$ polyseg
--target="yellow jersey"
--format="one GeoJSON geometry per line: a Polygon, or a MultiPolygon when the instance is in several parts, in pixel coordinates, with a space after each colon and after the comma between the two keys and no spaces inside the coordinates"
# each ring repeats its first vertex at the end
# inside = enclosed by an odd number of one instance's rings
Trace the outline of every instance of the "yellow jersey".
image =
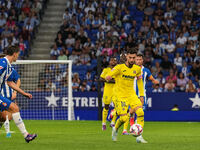
{"type": "Polygon", "coordinates": [[[137,78],[138,82],[137,80],[139,90],[139,94],[140,92],[141,96],[144,96],[144,91],[142,78],[141,67],[138,67],[140,66],[134,64],[131,68],[127,67],[126,64],[119,64],[113,68],[106,76],[116,77],[115,78],[115,84],[114,93],[118,98],[121,97],[128,97],[132,95],[134,93],[136,94],[134,90],[134,85],[133,87],[134,82],[134,78],[138,77],[137,78]]]}
{"type": "MultiPolygon", "coordinates": [[[[114,83],[110,83],[106,82],[104,84],[104,95],[108,95],[106,96],[111,95],[112,95],[113,91],[114,83]]],[[[105,79],[106,76],[112,69],[109,67],[105,68],[104,68],[100,76],[101,78],[105,79]]]]}

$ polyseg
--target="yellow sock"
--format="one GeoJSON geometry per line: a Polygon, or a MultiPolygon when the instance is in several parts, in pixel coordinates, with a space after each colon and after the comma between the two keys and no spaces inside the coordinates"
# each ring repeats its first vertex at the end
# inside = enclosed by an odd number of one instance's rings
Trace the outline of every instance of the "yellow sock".
{"type": "Polygon", "coordinates": [[[107,117],[108,113],[108,109],[107,111],[104,107],[103,109],[102,114],[102,124],[105,124],[106,122],[107,117]]]}
{"type": "Polygon", "coordinates": [[[116,111],[114,111],[113,114],[112,123],[114,124],[116,122],[117,116],[116,111]]]}
{"type": "Polygon", "coordinates": [[[142,108],[140,108],[136,110],[137,118],[137,123],[141,125],[143,128],[144,124],[144,112],[142,108]]]}
{"type": "Polygon", "coordinates": [[[118,130],[119,128],[119,127],[124,123],[120,121],[120,118],[119,118],[116,123],[115,125],[115,129],[118,130]]]}
{"type": "Polygon", "coordinates": [[[119,127],[129,119],[128,114],[126,115],[120,116],[120,117],[117,121],[116,126],[115,124],[115,128],[117,131],[119,127]]]}
{"type": "Polygon", "coordinates": [[[128,118],[124,124],[124,129],[122,129],[127,131],[129,123],[130,118],[130,114],[126,115],[128,116],[128,118]]]}

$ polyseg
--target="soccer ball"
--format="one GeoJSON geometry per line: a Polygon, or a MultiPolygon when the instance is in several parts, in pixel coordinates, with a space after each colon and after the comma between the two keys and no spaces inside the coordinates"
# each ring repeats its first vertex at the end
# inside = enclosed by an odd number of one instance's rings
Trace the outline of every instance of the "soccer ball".
{"type": "Polygon", "coordinates": [[[143,127],[139,124],[133,124],[130,128],[130,134],[136,137],[141,135],[143,131],[143,127]]]}

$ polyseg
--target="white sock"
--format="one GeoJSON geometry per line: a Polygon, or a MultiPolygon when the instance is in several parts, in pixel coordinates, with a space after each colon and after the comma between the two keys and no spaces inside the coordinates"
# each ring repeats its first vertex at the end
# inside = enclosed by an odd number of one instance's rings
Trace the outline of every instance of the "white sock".
{"type": "Polygon", "coordinates": [[[7,134],[10,133],[10,125],[8,117],[8,115],[6,115],[6,121],[4,123],[4,127],[7,134]]]}
{"type": "Polygon", "coordinates": [[[15,113],[13,113],[12,116],[14,121],[16,125],[19,129],[25,138],[28,134],[28,133],[26,129],[22,119],[19,112],[15,113]]]}
{"type": "Polygon", "coordinates": [[[112,121],[111,124],[115,125],[114,124],[116,123],[112,121]]]}

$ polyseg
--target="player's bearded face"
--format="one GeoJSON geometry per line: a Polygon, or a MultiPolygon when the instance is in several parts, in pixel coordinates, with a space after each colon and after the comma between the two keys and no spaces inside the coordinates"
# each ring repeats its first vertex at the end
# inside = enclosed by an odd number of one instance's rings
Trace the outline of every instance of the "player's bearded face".
{"type": "Polygon", "coordinates": [[[135,60],[136,54],[128,54],[127,57],[127,61],[129,65],[133,65],[135,62],[135,60]]]}

